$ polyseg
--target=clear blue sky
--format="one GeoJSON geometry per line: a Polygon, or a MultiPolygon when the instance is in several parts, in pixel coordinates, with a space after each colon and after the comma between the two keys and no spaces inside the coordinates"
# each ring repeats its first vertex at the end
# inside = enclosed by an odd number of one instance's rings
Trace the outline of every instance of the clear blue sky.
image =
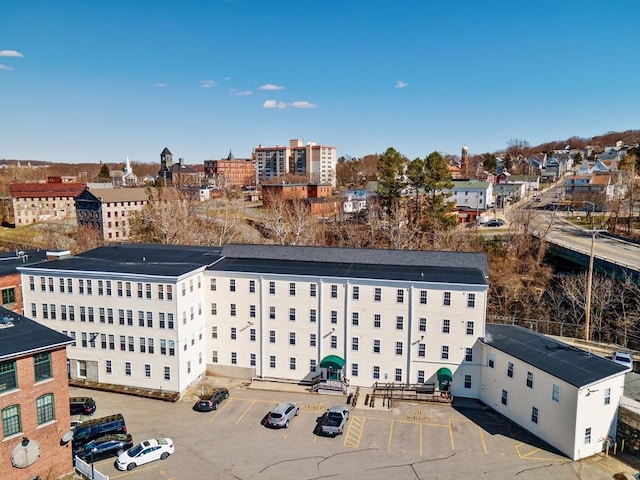
{"type": "Polygon", "coordinates": [[[411,159],[436,151],[458,154],[465,143],[472,154],[503,149],[511,138],[525,139],[532,145],[573,136],[589,137],[611,131],[640,128],[640,0],[441,1],[414,0],[39,0],[1,0],[0,11],[0,157],[65,162],[122,162],[128,155],[132,161],[157,162],[165,145],[188,164],[225,157],[231,149],[236,157],[247,158],[255,146],[285,144],[294,137],[336,147],[339,155],[359,156],[382,152],[390,145],[411,159]]]}

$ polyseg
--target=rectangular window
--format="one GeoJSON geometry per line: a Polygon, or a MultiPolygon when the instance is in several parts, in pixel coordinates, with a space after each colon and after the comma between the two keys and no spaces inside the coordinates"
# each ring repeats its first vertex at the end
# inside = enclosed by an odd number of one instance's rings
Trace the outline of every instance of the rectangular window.
{"type": "Polygon", "coordinates": [[[128,336],[128,348],[130,352],[134,352],[135,351],[134,338],[133,336],[128,336]]]}
{"type": "Polygon", "coordinates": [[[117,283],[117,296],[119,297],[123,297],[123,282],[119,281],[117,283]]]}
{"type": "Polygon", "coordinates": [[[100,334],[101,344],[101,348],[103,349],[107,349],[107,335],[105,334],[100,334]]]}
{"type": "Polygon", "coordinates": [[[269,343],[275,344],[276,342],[276,331],[274,330],[270,330],[269,333],[269,343]]]}
{"type": "Polygon", "coordinates": [[[290,361],[289,368],[291,370],[296,370],[296,358],[294,357],[290,357],[290,361]]]}
{"type": "Polygon", "coordinates": [[[15,288],[14,287],[10,288],[2,289],[2,303],[3,305],[7,305],[14,304],[16,301],[15,288]]]}
{"type": "Polygon", "coordinates": [[[337,349],[337,336],[331,336],[330,348],[333,349],[337,349]]]}
{"type": "Polygon", "coordinates": [[[311,285],[310,283],[310,297],[316,297],[317,293],[317,285],[312,283],[311,285]]]}
{"type": "Polygon", "coordinates": [[[357,312],[352,312],[352,325],[354,326],[358,326],[359,324],[359,313],[357,312]]]}
{"type": "Polygon", "coordinates": [[[316,347],[317,339],[317,337],[315,333],[311,333],[310,336],[310,347],[316,347]]]}
{"type": "Polygon", "coordinates": [[[249,280],[249,293],[255,293],[256,285],[256,284],[255,280],[249,280]]]}
{"type": "Polygon", "coordinates": [[[425,371],[423,370],[418,370],[417,379],[417,383],[424,383],[425,381],[425,371]]]}
{"type": "Polygon", "coordinates": [[[357,351],[358,351],[359,347],[359,338],[357,337],[352,337],[352,350],[357,351]]]}
{"type": "Polygon", "coordinates": [[[139,326],[143,328],[145,324],[145,320],[144,311],[138,311],[139,322],[139,326]]]}
{"type": "Polygon", "coordinates": [[[120,342],[120,350],[122,351],[126,351],[126,337],[124,336],[119,336],[120,342]]]}
{"type": "Polygon", "coordinates": [[[296,294],[296,285],[294,282],[290,282],[289,285],[289,295],[291,296],[295,296],[296,294]]]}
{"type": "Polygon", "coordinates": [[[422,332],[426,332],[427,330],[427,319],[423,317],[421,318],[419,318],[419,331],[422,332]]]}
{"type": "Polygon", "coordinates": [[[49,276],[48,281],[49,292],[54,292],[54,280],[51,276],[50,278],[49,276]]]}
{"type": "Polygon", "coordinates": [[[374,290],[374,301],[376,302],[380,302],[381,300],[381,291],[382,289],[380,287],[376,287],[374,290]]]}
{"type": "Polygon", "coordinates": [[[374,328],[380,328],[381,326],[381,315],[379,314],[374,314],[374,328]]]}
{"type": "Polygon", "coordinates": [[[352,295],[352,299],[355,300],[359,300],[359,295],[360,291],[359,290],[359,286],[353,286],[352,295]]]}
{"type": "Polygon", "coordinates": [[[611,402],[611,388],[605,388],[604,391],[604,405],[609,405],[611,402]]]}
{"type": "Polygon", "coordinates": [[[216,291],[217,287],[216,284],[216,280],[215,278],[211,278],[210,283],[210,290],[212,291],[216,291]]]}
{"type": "Polygon", "coordinates": [[[131,282],[125,282],[125,287],[126,297],[131,298],[132,295],[131,282]]]}
{"type": "Polygon", "coordinates": [[[404,303],[404,290],[402,289],[397,289],[397,293],[396,300],[397,303],[404,303]]]}
{"type": "Polygon", "coordinates": [[[125,323],[125,314],[123,309],[119,309],[118,314],[119,312],[119,323],[120,325],[124,325],[125,323]]]}
{"type": "Polygon", "coordinates": [[[236,315],[236,304],[230,304],[230,316],[235,317],[236,315]]]}
{"type": "Polygon", "coordinates": [[[401,382],[402,380],[402,369],[400,368],[396,368],[395,371],[395,375],[394,377],[396,382],[401,382]]]}
{"type": "Polygon", "coordinates": [[[585,429],[585,433],[584,442],[586,444],[590,444],[591,442],[591,431],[592,431],[591,427],[589,427],[585,429]]]}
{"type": "Polygon", "coordinates": [[[377,339],[374,339],[373,342],[373,353],[380,353],[381,349],[381,340],[377,339]]]}
{"type": "Polygon", "coordinates": [[[331,323],[333,324],[337,324],[338,312],[334,310],[332,310],[331,313],[331,323]]]}
{"type": "Polygon", "coordinates": [[[165,355],[166,355],[167,351],[167,343],[166,339],[161,339],[160,342],[160,354],[165,355]]]}
{"type": "Polygon", "coordinates": [[[451,292],[444,292],[443,295],[443,306],[450,306],[451,304],[451,292]]]}
{"type": "Polygon", "coordinates": [[[230,333],[230,337],[232,340],[236,340],[237,338],[237,328],[235,327],[231,327],[230,333]]]}
{"type": "Polygon", "coordinates": [[[514,365],[512,362],[508,362],[507,367],[507,376],[511,378],[513,378],[514,370],[514,365]]]}
{"type": "MultiPolygon", "coordinates": [[[[60,278],[59,281],[59,292],[61,293],[65,293],[65,280],[64,278],[60,278]]],[[[30,277],[30,281],[32,278],[34,277],[30,277]]],[[[34,289],[32,288],[31,290],[33,291],[34,289]]]]}
{"type": "Polygon", "coordinates": [[[148,352],[149,354],[153,354],[154,352],[154,340],[155,339],[151,338],[146,339],[148,340],[147,345],[148,343],[148,352]]]}
{"type": "Polygon", "coordinates": [[[21,432],[22,430],[21,424],[20,407],[19,405],[12,405],[2,410],[2,421],[3,433],[4,437],[8,437],[16,434],[21,432]]]}
{"type": "Polygon", "coordinates": [[[160,300],[164,300],[164,285],[160,284],[158,286],[158,299],[160,300]]]}
{"type": "Polygon", "coordinates": [[[276,293],[276,285],[275,281],[270,281],[269,284],[269,294],[271,295],[275,295],[276,293]]]}
{"type": "Polygon", "coordinates": [[[107,374],[111,374],[112,372],[112,361],[110,360],[106,360],[105,365],[106,372],[107,374]]]}
{"type": "Polygon", "coordinates": [[[46,292],[46,281],[45,277],[41,277],[40,280],[41,286],[41,290],[42,292],[46,292]]]}
{"type": "Polygon", "coordinates": [[[441,349],[441,359],[446,360],[449,358],[449,346],[445,345],[443,345],[441,349]]]}
{"type": "Polygon", "coordinates": [[[378,366],[373,366],[373,379],[380,379],[380,367],[378,366]]]}
{"type": "Polygon", "coordinates": [[[295,346],[296,342],[296,336],[295,332],[290,332],[289,335],[289,344],[295,346]]]}
{"type": "Polygon", "coordinates": [[[146,338],[144,337],[140,337],[139,340],[139,348],[141,353],[146,353],[146,338]]]}
{"type": "Polygon", "coordinates": [[[418,346],[418,357],[426,357],[426,344],[422,343],[419,343],[418,346]]]}
{"type": "Polygon", "coordinates": [[[127,310],[127,325],[129,326],[133,326],[133,310],[127,310]]]}
{"type": "MultiPolygon", "coordinates": [[[[54,304],[50,304],[50,318],[55,320],[56,318],[56,305],[54,304]]],[[[92,311],[92,307],[88,307],[90,308],[90,311],[92,311]]],[[[92,321],[91,318],[90,321],[92,321]]]]}
{"type": "Polygon", "coordinates": [[[270,358],[270,368],[276,368],[276,357],[275,355],[271,355],[270,358]]]}
{"type": "Polygon", "coordinates": [[[70,277],[67,281],[67,293],[73,293],[73,282],[71,278],[70,277]]]}
{"type": "Polygon", "coordinates": [[[88,339],[87,334],[86,332],[81,332],[81,343],[82,347],[87,347],[88,344],[87,339],[88,339]]]}
{"type": "Polygon", "coordinates": [[[553,384],[552,387],[552,400],[558,402],[559,402],[560,398],[560,386],[556,384],[553,384]]]}
{"type": "Polygon", "coordinates": [[[45,353],[34,354],[34,359],[35,381],[37,382],[51,378],[52,378],[52,374],[51,355],[49,351],[45,353]]]}
{"type": "Polygon", "coordinates": [[[217,339],[218,337],[218,328],[217,326],[213,326],[211,327],[212,337],[213,339],[217,339]]]}
{"type": "Polygon", "coordinates": [[[231,352],[231,364],[237,364],[237,352],[231,352]]]}
{"type": "Polygon", "coordinates": [[[426,305],[427,303],[428,296],[427,295],[427,290],[421,290],[420,293],[420,304],[422,305],[426,305]]]}
{"type": "Polygon", "coordinates": [[[36,399],[37,421],[39,425],[55,420],[54,398],[53,394],[46,394],[41,396],[36,399]]]}
{"type": "Polygon", "coordinates": [[[255,353],[251,353],[250,356],[250,366],[256,366],[257,361],[257,357],[255,353]]]}
{"type": "Polygon", "coordinates": [[[235,292],[236,290],[236,280],[234,279],[230,279],[229,282],[230,282],[229,284],[230,292],[235,292]]]}
{"type": "Polygon", "coordinates": [[[147,299],[151,299],[152,297],[152,290],[151,285],[150,283],[146,283],[145,286],[145,295],[147,299]]]}
{"type": "Polygon", "coordinates": [[[216,350],[212,351],[212,363],[218,363],[218,352],[219,351],[216,350]]]}
{"type": "Polygon", "coordinates": [[[171,369],[169,366],[165,366],[164,369],[164,379],[166,380],[170,380],[171,378],[171,369]]]}
{"type": "Polygon", "coordinates": [[[87,293],[88,295],[92,295],[92,280],[88,279],[90,280],[87,280],[87,293]]]}
{"type": "Polygon", "coordinates": [[[526,386],[529,388],[533,388],[533,373],[529,371],[527,373],[526,382],[526,386]]]}
{"type": "MultiPolygon", "coordinates": [[[[34,276],[29,276],[29,279],[30,291],[35,291],[35,280],[34,276]]],[[[60,291],[63,293],[64,293],[64,288],[60,291]]],[[[60,278],[61,282],[64,282],[64,280],[60,278]]]]}
{"type": "Polygon", "coordinates": [[[472,387],[472,376],[468,374],[465,374],[464,379],[464,388],[469,389],[472,387]]]}
{"type": "Polygon", "coordinates": [[[465,350],[465,361],[468,362],[472,362],[473,360],[473,348],[471,347],[466,347],[465,350]]]}
{"type": "Polygon", "coordinates": [[[358,375],[358,373],[359,367],[357,363],[352,363],[351,368],[351,374],[353,377],[357,377],[358,375]]]}
{"type": "Polygon", "coordinates": [[[315,373],[317,369],[317,363],[315,359],[311,359],[310,362],[310,371],[311,373],[315,373]]]}
{"type": "Polygon", "coordinates": [[[442,333],[449,334],[450,332],[450,327],[451,321],[448,319],[443,319],[442,326],[442,333]]]}
{"type": "Polygon", "coordinates": [[[276,307],[274,306],[270,306],[269,309],[269,317],[271,320],[275,320],[276,318],[276,307]]]}
{"type": "Polygon", "coordinates": [[[139,299],[143,298],[143,284],[139,282],[137,284],[137,295],[139,299]]]}
{"type": "Polygon", "coordinates": [[[494,368],[495,364],[495,353],[490,352],[488,355],[488,365],[490,368],[494,368]]]}
{"type": "Polygon", "coordinates": [[[402,355],[403,353],[403,342],[397,341],[396,344],[395,351],[396,355],[402,355]]]}
{"type": "Polygon", "coordinates": [[[149,364],[145,364],[145,377],[150,378],[151,376],[151,365],[149,364]]]}
{"type": "Polygon", "coordinates": [[[43,317],[44,319],[48,319],[48,306],[47,304],[43,304],[42,307],[42,311],[43,317]]]}
{"type": "Polygon", "coordinates": [[[317,313],[316,309],[310,309],[309,320],[311,323],[315,323],[317,320],[317,313]]]}
{"type": "Polygon", "coordinates": [[[107,321],[109,324],[113,324],[114,322],[114,313],[112,308],[108,308],[107,311],[107,321]]]}
{"type": "Polygon", "coordinates": [[[474,322],[472,321],[467,321],[466,324],[466,335],[474,335],[474,322]]]}
{"type": "Polygon", "coordinates": [[[61,305],[61,319],[63,320],[67,320],[67,306],[65,305],[61,305]]]}
{"type": "Polygon", "coordinates": [[[112,294],[112,285],[110,280],[107,280],[106,283],[106,294],[107,296],[111,296],[112,294]]]}
{"type": "Polygon", "coordinates": [[[506,406],[508,403],[508,393],[507,391],[503,389],[502,392],[501,399],[501,403],[506,406]]]}
{"type": "Polygon", "coordinates": [[[401,316],[397,316],[396,319],[396,329],[399,330],[403,330],[404,322],[403,317],[401,316]]]}
{"type": "Polygon", "coordinates": [[[106,311],[104,307],[99,307],[99,319],[100,323],[106,323],[106,311]]]}
{"type": "Polygon", "coordinates": [[[125,375],[127,376],[131,376],[132,373],[131,362],[125,362],[125,375]]]}
{"type": "Polygon", "coordinates": [[[86,378],[87,372],[87,370],[86,361],[78,361],[78,375],[83,378],[86,378]]]}
{"type": "Polygon", "coordinates": [[[166,285],[166,294],[168,302],[173,300],[173,286],[171,285],[166,285]]]}
{"type": "Polygon", "coordinates": [[[256,318],[256,305],[250,305],[250,312],[249,314],[250,318],[256,318]]]}
{"type": "Polygon", "coordinates": [[[338,286],[336,285],[331,285],[331,298],[337,298],[338,296],[338,286]]]}
{"type": "Polygon", "coordinates": [[[255,328],[251,328],[250,331],[250,340],[251,342],[255,342],[256,340],[256,330],[255,328]]]}
{"type": "Polygon", "coordinates": [[[110,350],[114,350],[115,348],[115,336],[110,334],[111,335],[108,335],[109,344],[109,348],[110,350]]]}
{"type": "Polygon", "coordinates": [[[469,293],[467,297],[467,307],[470,308],[475,308],[475,293],[469,293]]]}
{"type": "Polygon", "coordinates": [[[151,312],[146,312],[147,327],[149,328],[153,328],[153,313],[151,312]]]}
{"type": "Polygon", "coordinates": [[[173,329],[174,327],[174,314],[172,313],[168,313],[167,316],[167,328],[169,329],[173,329]]]}
{"type": "Polygon", "coordinates": [[[81,322],[85,322],[86,320],[86,309],[84,306],[80,306],[80,320],[81,322]]]}
{"type": "Polygon", "coordinates": [[[531,417],[531,421],[536,424],[538,423],[538,417],[539,413],[538,408],[534,406],[533,408],[532,406],[531,417]]]}
{"type": "Polygon", "coordinates": [[[289,308],[289,320],[291,321],[295,321],[296,319],[296,309],[292,307],[293,308],[289,308]]]}

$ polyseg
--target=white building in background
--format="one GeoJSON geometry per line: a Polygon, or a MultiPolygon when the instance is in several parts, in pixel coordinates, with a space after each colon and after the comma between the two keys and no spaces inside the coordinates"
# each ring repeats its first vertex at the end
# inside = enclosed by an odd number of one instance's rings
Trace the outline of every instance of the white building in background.
{"type": "Polygon", "coordinates": [[[493,185],[491,182],[487,182],[474,180],[452,180],[453,186],[451,191],[451,195],[446,201],[454,202],[457,207],[465,207],[471,209],[475,209],[479,211],[483,211],[494,206],[493,185]]]}
{"type": "Polygon", "coordinates": [[[258,182],[262,182],[268,179],[291,174],[305,176],[313,183],[336,185],[336,173],[337,156],[335,147],[318,145],[312,142],[305,145],[301,139],[294,139],[289,141],[289,146],[281,146],[267,147],[260,145],[254,149],[256,171],[258,182]]]}

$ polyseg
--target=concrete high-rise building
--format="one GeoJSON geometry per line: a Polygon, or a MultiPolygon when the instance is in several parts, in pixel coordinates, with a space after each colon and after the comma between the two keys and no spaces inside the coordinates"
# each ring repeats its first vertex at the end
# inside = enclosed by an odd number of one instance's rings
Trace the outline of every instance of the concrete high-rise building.
{"type": "Polygon", "coordinates": [[[268,179],[290,174],[295,175],[307,176],[310,182],[315,183],[335,185],[335,172],[337,160],[336,147],[318,145],[312,142],[304,144],[302,139],[294,139],[289,141],[289,146],[264,147],[260,145],[254,149],[258,181],[262,182],[268,179]]]}

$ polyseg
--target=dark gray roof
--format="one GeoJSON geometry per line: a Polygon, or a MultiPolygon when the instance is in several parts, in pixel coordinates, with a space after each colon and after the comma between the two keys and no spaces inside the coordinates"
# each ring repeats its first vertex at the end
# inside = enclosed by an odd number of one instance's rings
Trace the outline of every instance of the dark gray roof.
{"type": "Polygon", "coordinates": [[[497,324],[486,324],[484,343],[527,363],[536,368],[579,388],[583,387],[625,371],[626,367],[617,364],[610,360],[558,341],[544,335],[518,326],[497,324]]]}
{"type": "Polygon", "coordinates": [[[53,350],[73,343],[73,339],[69,337],[28,318],[6,309],[0,306],[0,360],[4,360],[20,356],[29,353],[35,353],[39,351],[44,351],[53,350]]]}
{"type": "Polygon", "coordinates": [[[0,276],[8,275],[13,273],[17,273],[17,267],[24,266],[46,260],[46,250],[37,250],[20,251],[15,251],[8,253],[4,253],[0,254],[0,276]]]}
{"type": "Polygon", "coordinates": [[[258,272],[267,273],[362,278],[487,285],[486,277],[488,270],[485,253],[472,253],[362,249],[259,245],[226,245],[222,251],[223,258],[209,269],[219,271],[258,272]]]}
{"type": "Polygon", "coordinates": [[[177,277],[200,267],[209,265],[219,259],[221,248],[217,247],[201,247],[151,244],[122,244],[124,245],[103,246],[68,258],[36,264],[31,267],[58,271],[105,272],[177,277]]]}

